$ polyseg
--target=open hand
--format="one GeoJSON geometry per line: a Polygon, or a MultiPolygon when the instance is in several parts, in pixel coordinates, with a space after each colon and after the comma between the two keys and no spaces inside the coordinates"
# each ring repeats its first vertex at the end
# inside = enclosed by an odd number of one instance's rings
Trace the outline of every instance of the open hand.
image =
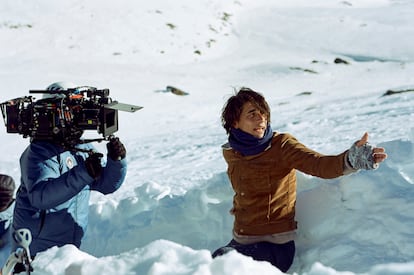
{"type": "MultiPolygon", "coordinates": [[[[385,149],[381,147],[374,147],[372,150],[372,156],[375,163],[380,163],[384,161],[387,157],[387,154],[385,153],[385,149]]],[[[360,147],[368,143],[368,134],[366,131],[360,140],[356,142],[356,146],[359,147],[360,147]]]]}
{"type": "Polygon", "coordinates": [[[368,133],[364,133],[361,139],[354,143],[349,150],[347,156],[348,161],[352,168],[357,169],[365,169],[367,170],[376,169],[379,167],[379,163],[383,161],[387,158],[387,154],[385,153],[385,149],[381,147],[375,147],[368,143],[368,133]]]}

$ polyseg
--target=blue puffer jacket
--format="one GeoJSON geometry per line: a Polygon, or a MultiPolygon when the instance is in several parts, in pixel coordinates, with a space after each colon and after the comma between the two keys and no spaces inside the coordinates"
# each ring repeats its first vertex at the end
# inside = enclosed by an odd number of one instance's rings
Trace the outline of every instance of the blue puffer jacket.
{"type": "Polygon", "coordinates": [[[9,237],[8,230],[12,221],[14,206],[15,203],[13,202],[14,203],[10,204],[8,208],[2,212],[0,212],[0,249],[9,241],[9,237]]]}
{"type": "MultiPolygon", "coordinates": [[[[73,244],[79,248],[88,223],[89,201],[90,191],[95,190],[105,194],[112,193],[120,187],[124,180],[127,168],[126,160],[114,161],[108,157],[106,163],[102,164],[103,168],[102,175],[98,180],[94,180],[87,172],[84,162],[89,154],[82,152],[65,151],[61,146],[46,141],[34,141],[29,145],[20,158],[21,174],[21,184],[17,192],[13,221],[13,229],[28,228],[32,234],[32,241],[30,248],[32,256],[53,246],[62,246],[66,244],[73,244]]],[[[94,148],[89,144],[77,145],[77,148],[89,150],[94,148]]],[[[16,250],[16,244],[13,244],[12,250],[16,250]]]]}

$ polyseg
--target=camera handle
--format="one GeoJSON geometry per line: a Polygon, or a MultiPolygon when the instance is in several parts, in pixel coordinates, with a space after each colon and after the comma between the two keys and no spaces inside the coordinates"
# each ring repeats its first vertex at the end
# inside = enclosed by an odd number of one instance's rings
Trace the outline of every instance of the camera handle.
{"type": "MultiPolygon", "coordinates": [[[[91,156],[92,155],[98,155],[99,158],[103,157],[103,153],[99,153],[91,149],[87,150],[86,149],[76,148],[75,146],[71,145],[67,145],[64,147],[68,150],[72,151],[83,152],[87,153],[91,156]]],[[[93,142],[97,142],[108,141],[116,137],[114,135],[110,135],[108,136],[103,138],[89,139],[85,139],[79,140],[78,144],[84,144],[93,142]]]]}
{"type": "Polygon", "coordinates": [[[83,144],[87,143],[96,142],[109,141],[114,138],[116,137],[114,135],[110,135],[108,136],[107,136],[103,138],[89,139],[85,139],[79,140],[79,143],[83,144]]]}

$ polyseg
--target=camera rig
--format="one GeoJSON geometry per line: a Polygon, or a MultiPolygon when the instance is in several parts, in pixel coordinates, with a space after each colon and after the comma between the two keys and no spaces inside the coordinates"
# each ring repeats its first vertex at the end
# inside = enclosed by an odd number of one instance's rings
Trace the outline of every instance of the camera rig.
{"type": "Polygon", "coordinates": [[[42,98],[37,100],[32,96],[26,96],[13,99],[0,103],[0,106],[7,131],[7,133],[15,133],[20,134],[25,138],[29,137],[35,140],[45,140],[57,143],[68,148],[73,148],[76,144],[107,140],[118,130],[118,110],[130,112],[135,112],[143,107],[113,101],[109,96],[109,89],[98,89],[94,87],[85,86],[75,88],[55,91],[47,90],[30,90],[29,94],[43,94],[42,98]],[[96,130],[103,138],[89,139],[81,139],[84,130],[96,130]]]}

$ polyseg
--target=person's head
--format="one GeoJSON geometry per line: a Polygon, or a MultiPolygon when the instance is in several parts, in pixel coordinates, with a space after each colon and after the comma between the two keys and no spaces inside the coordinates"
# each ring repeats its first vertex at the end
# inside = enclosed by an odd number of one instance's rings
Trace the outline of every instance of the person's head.
{"type": "MultiPolygon", "coordinates": [[[[78,86],[74,84],[75,83],[64,81],[59,81],[61,82],[56,82],[49,85],[46,89],[47,91],[56,92],[65,90],[70,89],[76,88],[78,86]]],[[[42,99],[51,98],[55,96],[59,94],[57,93],[55,94],[44,94],[42,99]]]]}
{"type": "Polygon", "coordinates": [[[7,209],[14,200],[15,183],[12,177],[8,176],[9,175],[0,174],[0,212],[2,212],[7,209]]]}
{"type": "Polygon", "coordinates": [[[58,91],[70,89],[78,87],[74,83],[65,81],[59,81],[61,82],[56,82],[49,85],[46,89],[46,90],[51,91],[58,91]]]}
{"type": "Polygon", "coordinates": [[[232,128],[239,129],[252,135],[259,138],[262,138],[267,127],[270,123],[270,109],[264,97],[260,93],[256,92],[249,88],[241,88],[237,93],[229,98],[223,107],[221,119],[224,128],[228,134],[232,128]]]}

